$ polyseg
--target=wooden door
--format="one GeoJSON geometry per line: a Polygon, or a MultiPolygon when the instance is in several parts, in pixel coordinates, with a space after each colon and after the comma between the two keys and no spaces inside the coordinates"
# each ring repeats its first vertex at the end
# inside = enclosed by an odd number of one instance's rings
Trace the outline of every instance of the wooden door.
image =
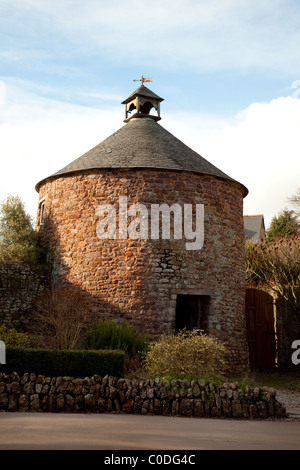
{"type": "Polygon", "coordinates": [[[261,370],[272,369],[275,367],[276,345],[275,340],[274,317],[274,308],[272,296],[265,292],[257,289],[246,289],[246,311],[247,331],[249,348],[250,366],[251,369],[257,369],[261,370]]]}

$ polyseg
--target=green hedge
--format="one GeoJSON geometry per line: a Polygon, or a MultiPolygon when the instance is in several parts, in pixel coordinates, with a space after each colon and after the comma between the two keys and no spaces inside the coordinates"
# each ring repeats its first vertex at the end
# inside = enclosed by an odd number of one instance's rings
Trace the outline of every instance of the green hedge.
{"type": "Polygon", "coordinates": [[[125,352],[117,350],[56,350],[34,349],[25,349],[7,346],[6,351],[6,365],[0,364],[0,372],[10,373],[17,372],[20,376],[26,372],[55,377],[60,376],[72,376],[77,378],[90,377],[96,374],[103,376],[107,374],[116,377],[124,377],[125,371],[125,352]]]}

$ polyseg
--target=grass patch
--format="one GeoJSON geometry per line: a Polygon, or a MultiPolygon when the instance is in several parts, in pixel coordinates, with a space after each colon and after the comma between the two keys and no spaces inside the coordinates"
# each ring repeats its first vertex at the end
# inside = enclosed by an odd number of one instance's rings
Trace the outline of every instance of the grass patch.
{"type": "Polygon", "coordinates": [[[292,391],[296,392],[300,392],[300,370],[288,370],[284,371],[260,372],[253,372],[251,375],[251,379],[256,385],[261,387],[264,386],[272,387],[278,389],[292,391]]]}
{"type": "Polygon", "coordinates": [[[238,383],[240,388],[244,389],[246,386],[255,387],[264,387],[264,386],[277,389],[296,392],[300,392],[300,371],[280,371],[262,372],[252,371],[243,376],[218,376],[204,375],[192,377],[193,376],[178,376],[171,374],[166,374],[162,376],[153,375],[146,372],[141,366],[137,368],[129,368],[126,372],[126,378],[138,380],[146,380],[150,378],[154,379],[156,378],[168,380],[170,383],[173,379],[177,380],[179,379],[190,381],[194,379],[198,380],[201,379],[205,380],[206,384],[211,383],[216,386],[220,386],[224,383],[238,383]]]}

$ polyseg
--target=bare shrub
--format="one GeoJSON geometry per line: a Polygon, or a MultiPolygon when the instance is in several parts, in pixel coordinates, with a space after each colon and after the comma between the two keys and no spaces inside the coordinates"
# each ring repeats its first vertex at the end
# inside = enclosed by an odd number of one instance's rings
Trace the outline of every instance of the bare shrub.
{"type": "Polygon", "coordinates": [[[246,284],[250,287],[254,287],[271,292],[280,300],[285,300],[300,322],[300,235],[293,235],[289,237],[281,237],[273,241],[264,243],[256,244],[249,242],[246,243],[246,284]]]}
{"type": "Polygon", "coordinates": [[[151,375],[160,377],[170,375],[177,377],[188,377],[211,376],[221,375],[225,372],[227,367],[226,358],[227,351],[224,345],[213,338],[206,335],[201,331],[190,331],[183,330],[169,335],[163,334],[159,340],[150,344],[144,363],[145,370],[151,375]]]}
{"type": "Polygon", "coordinates": [[[33,329],[36,337],[43,338],[44,346],[59,349],[74,349],[78,346],[81,336],[87,325],[87,307],[83,294],[71,290],[67,287],[61,287],[47,290],[43,292],[42,296],[36,301],[33,316],[33,329]]]}

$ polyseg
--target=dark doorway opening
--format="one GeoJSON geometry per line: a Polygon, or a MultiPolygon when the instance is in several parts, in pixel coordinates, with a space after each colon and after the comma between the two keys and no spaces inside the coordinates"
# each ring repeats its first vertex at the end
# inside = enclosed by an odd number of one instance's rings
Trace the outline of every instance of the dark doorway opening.
{"type": "Polygon", "coordinates": [[[176,332],[183,329],[190,330],[194,330],[198,329],[202,330],[207,333],[207,323],[209,312],[210,296],[204,295],[177,295],[176,314],[176,319],[175,324],[176,332]]]}

